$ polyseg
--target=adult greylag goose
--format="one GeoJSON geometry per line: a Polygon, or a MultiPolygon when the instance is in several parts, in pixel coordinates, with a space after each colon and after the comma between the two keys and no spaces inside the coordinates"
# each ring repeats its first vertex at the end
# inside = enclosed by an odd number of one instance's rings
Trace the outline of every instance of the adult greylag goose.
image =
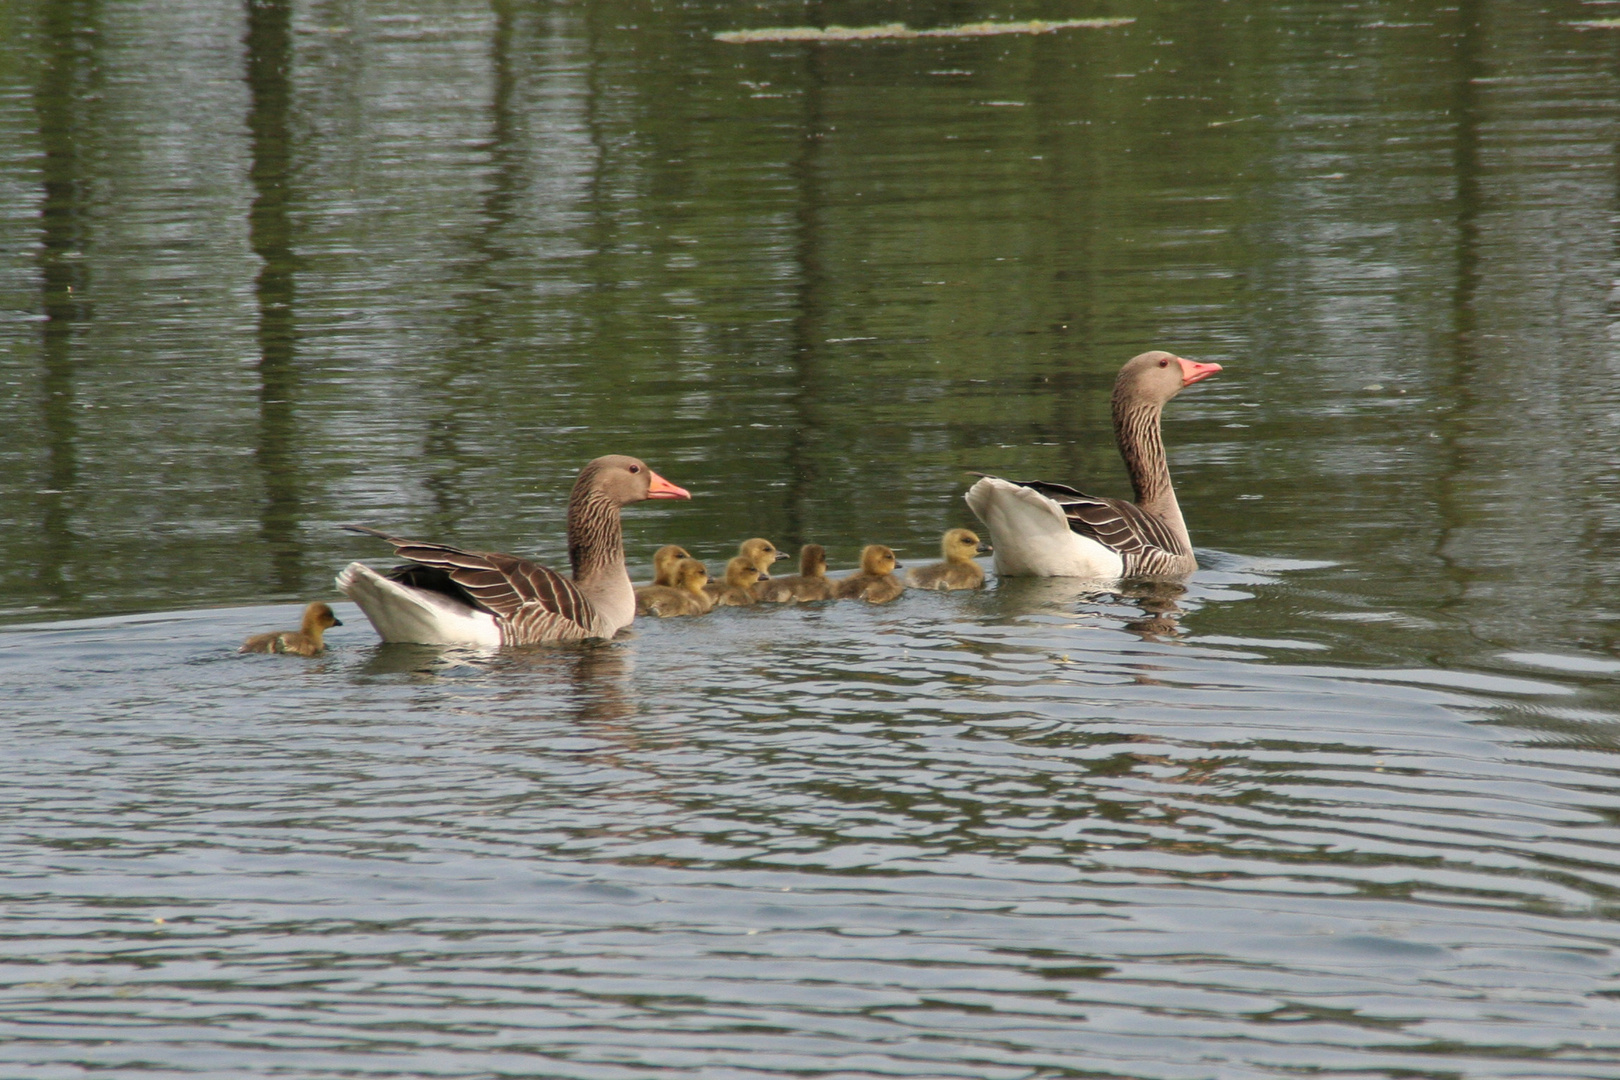
{"type": "Polygon", "coordinates": [[[890,547],[873,544],[862,549],[860,572],[836,582],[834,595],[838,598],[858,598],[873,603],[884,603],[897,598],[905,589],[905,585],[892,571],[902,566],[890,547]]]}
{"type": "Polygon", "coordinates": [[[243,653],[264,653],[293,654],[308,657],[315,656],[324,650],[323,634],[326,629],[343,625],[336,617],[329,605],[323,602],[312,602],[304,610],[299,631],[285,631],[260,634],[249,637],[238,650],[243,653]]]}
{"type": "Polygon", "coordinates": [[[662,478],[637,458],[614,455],[597,458],[583,468],[572,488],[566,524],[573,579],[509,554],[470,551],[439,544],[408,540],[360,525],[343,527],[388,541],[407,562],[383,575],[356,561],[337,575],[337,587],[358,604],[385,641],[488,646],[521,645],[610,637],[633,621],[636,600],[624,561],[620,508],[645,499],[690,499],[688,491],[662,478]]]}
{"type": "Polygon", "coordinates": [[[907,583],[913,587],[945,591],[982,588],[985,580],[983,569],[974,561],[976,555],[990,551],[990,545],[982,543],[976,533],[964,528],[953,528],[943,535],[941,546],[943,561],[907,571],[907,583]]]}
{"type": "Polygon", "coordinates": [[[728,562],[725,578],[714,591],[715,606],[746,606],[755,604],[754,588],[757,583],[767,578],[758,567],[745,556],[737,555],[728,562]]]}
{"type": "Polygon", "coordinates": [[[811,602],[831,599],[833,594],[832,582],[825,576],[827,566],[824,546],[808,543],[801,548],[799,574],[773,578],[759,583],[754,590],[756,599],[762,602],[811,602]]]}
{"type": "Polygon", "coordinates": [[[654,574],[652,585],[671,587],[676,585],[674,573],[675,566],[680,560],[693,558],[689,552],[677,545],[666,545],[657,550],[653,558],[654,574]]]}
{"type": "MultiPolygon", "coordinates": [[[[760,573],[760,580],[768,580],[770,576],[769,571],[774,562],[787,557],[786,553],[780,551],[767,539],[757,537],[746,540],[739,545],[738,556],[757,568],[760,573]]],[[[718,595],[725,582],[712,580],[707,588],[711,595],[718,595]]]]}
{"type": "Polygon", "coordinates": [[[1123,366],[1113,387],[1112,410],[1116,441],[1132,482],[1135,502],[1091,496],[1064,485],[1039,481],[1019,482],[983,475],[964,496],[970,508],[988,528],[994,545],[994,564],[998,574],[1009,576],[1066,576],[1103,579],[1130,577],[1176,578],[1188,575],[1198,567],[1174,492],[1161,435],[1161,408],[1185,387],[1223,370],[1219,364],[1192,362],[1161,350],[1135,356],[1123,366]]]}
{"type": "Polygon", "coordinates": [[[703,589],[710,579],[704,565],[695,559],[684,558],[676,561],[669,572],[673,584],[645,586],[636,590],[636,613],[666,617],[687,616],[707,613],[714,605],[714,599],[703,589]]]}

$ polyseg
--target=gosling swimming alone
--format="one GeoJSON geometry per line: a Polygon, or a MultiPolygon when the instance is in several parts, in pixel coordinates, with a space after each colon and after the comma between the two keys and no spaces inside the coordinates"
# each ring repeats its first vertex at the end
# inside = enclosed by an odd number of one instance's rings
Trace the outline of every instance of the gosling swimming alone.
{"type": "Polygon", "coordinates": [[[258,653],[289,654],[310,657],[320,654],[325,649],[323,636],[326,629],[343,625],[336,617],[329,605],[323,602],[311,602],[303,613],[300,630],[264,633],[249,637],[238,650],[242,653],[258,653]]]}

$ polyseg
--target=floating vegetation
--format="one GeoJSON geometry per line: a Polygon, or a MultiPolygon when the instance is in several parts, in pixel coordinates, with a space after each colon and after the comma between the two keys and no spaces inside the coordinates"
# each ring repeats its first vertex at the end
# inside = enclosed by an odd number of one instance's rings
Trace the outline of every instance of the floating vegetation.
{"type": "Polygon", "coordinates": [[[1016,34],[1042,34],[1064,29],[1117,27],[1135,22],[1131,16],[1063,20],[1035,20],[1011,22],[981,22],[943,28],[915,30],[899,23],[859,27],[787,27],[719,32],[714,35],[716,40],[731,43],[786,42],[834,42],[931,38],[961,38],[1016,34]]]}

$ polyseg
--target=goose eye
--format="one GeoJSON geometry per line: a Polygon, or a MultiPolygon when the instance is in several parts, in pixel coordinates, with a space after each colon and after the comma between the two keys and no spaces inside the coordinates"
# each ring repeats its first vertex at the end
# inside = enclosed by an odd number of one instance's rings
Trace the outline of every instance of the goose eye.
{"type": "Polygon", "coordinates": [[[1161,359],[1158,364],[1161,368],[1168,367],[1168,359],[1161,359]]]}
{"type": "Polygon", "coordinates": [[[628,467],[628,471],[633,474],[640,472],[640,465],[632,465],[628,467]]]}

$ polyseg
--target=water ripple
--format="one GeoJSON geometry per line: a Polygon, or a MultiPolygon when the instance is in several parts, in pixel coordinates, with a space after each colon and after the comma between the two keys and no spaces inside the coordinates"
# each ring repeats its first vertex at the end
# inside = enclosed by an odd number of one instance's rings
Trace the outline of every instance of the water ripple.
{"type": "Polygon", "coordinates": [[[16,629],[0,637],[12,712],[3,962],[6,1060],[140,1072],[238,1073],[257,1049],[305,1075],[467,1075],[506,1071],[583,1077],[797,1071],[828,1076],[1208,1075],[1279,1076],[1296,1070],[1600,1077],[1615,1049],[1620,765],[1611,749],[1547,744],[1535,726],[1548,708],[1617,719],[1550,664],[1541,678],[1295,663],[1296,649],[1237,638],[1204,644],[1194,630],[1208,594],[1182,597],[1188,628],[1146,637],[1130,629],[1141,603],[1012,587],[969,598],[909,595],[894,605],[724,613],[701,622],[646,624],[611,646],[487,655],[365,645],[363,630],[315,662],[232,656],[223,646],[273,613],[243,609],[16,629]]]}

